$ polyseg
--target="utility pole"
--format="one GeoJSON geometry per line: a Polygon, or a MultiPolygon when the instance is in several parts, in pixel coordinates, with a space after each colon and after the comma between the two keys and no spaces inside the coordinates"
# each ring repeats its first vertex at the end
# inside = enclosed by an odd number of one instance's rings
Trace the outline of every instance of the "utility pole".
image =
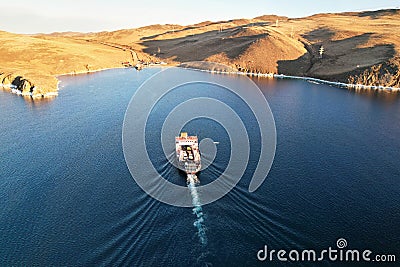
{"type": "Polygon", "coordinates": [[[323,54],[325,50],[323,46],[321,45],[320,49],[319,50],[320,58],[324,57],[323,56],[323,54]]]}

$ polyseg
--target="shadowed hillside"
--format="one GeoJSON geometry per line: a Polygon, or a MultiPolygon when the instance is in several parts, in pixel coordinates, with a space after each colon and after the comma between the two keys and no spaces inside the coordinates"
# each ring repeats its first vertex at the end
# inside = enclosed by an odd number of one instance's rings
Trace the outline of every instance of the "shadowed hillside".
{"type": "Polygon", "coordinates": [[[371,80],[380,82],[382,86],[400,83],[394,78],[399,76],[396,68],[398,60],[393,60],[399,56],[400,48],[400,14],[399,9],[341,13],[337,14],[319,14],[304,18],[298,18],[294,19],[272,15],[261,16],[253,19],[244,19],[214,22],[205,22],[189,26],[167,25],[120,31],[112,33],[105,37],[104,33],[91,35],[91,38],[127,45],[131,48],[172,64],[190,61],[206,60],[225,64],[243,71],[269,73],[276,73],[315,77],[333,81],[350,82],[357,82],[364,81],[368,85],[372,85],[371,80]],[[371,78],[367,79],[362,77],[367,73],[371,75],[378,66],[382,72],[389,72],[393,79],[371,78]],[[320,55],[319,50],[323,46],[324,52],[320,55]]]}

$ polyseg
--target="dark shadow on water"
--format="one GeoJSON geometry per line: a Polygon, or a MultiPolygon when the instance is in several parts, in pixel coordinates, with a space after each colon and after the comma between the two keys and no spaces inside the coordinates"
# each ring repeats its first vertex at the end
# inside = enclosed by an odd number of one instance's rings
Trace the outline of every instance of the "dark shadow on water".
{"type": "Polygon", "coordinates": [[[47,98],[40,98],[36,99],[29,97],[24,97],[24,99],[27,104],[30,108],[31,109],[37,109],[45,107],[52,103],[55,99],[55,97],[47,98]]]}
{"type": "Polygon", "coordinates": [[[349,91],[361,97],[365,97],[375,101],[383,102],[388,103],[394,103],[398,102],[400,105],[400,92],[396,91],[388,91],[368,90],[361,90],[349,89],[349,91]]]}
{"type": "Polygon", "coordinates": [[[27,107],[31,110],[38,109],[48,106],[56,99],[56,97],[44,98],[33,98],[29,96],[22,96],[11,93],[11,91],[0,86],[0,91],[5,94],[7,94],[7,97],[12,98],[12,101],[20,101],[25,103],[27,107]]]}

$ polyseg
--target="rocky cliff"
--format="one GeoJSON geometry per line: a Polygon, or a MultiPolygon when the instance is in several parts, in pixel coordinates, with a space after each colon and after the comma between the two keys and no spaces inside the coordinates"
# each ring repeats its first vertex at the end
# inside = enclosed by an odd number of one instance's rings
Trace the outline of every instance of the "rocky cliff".
{"type": "Polygon", "coordinates": [[[15,74],[5,73],[0,73],[0,83],[1,85],[4,89],[12,91],[23,96],[29,96],[35,98],[41,98],[45,97],[56,96],[58,92],[54,91],[55,92],[49,91],[44,91],[37,87],[29,80],[21,76],[16,76],[15,74]]]}
{"type": "Polygon", "coordinates": [[[394,57],[388,61],[378,64],[372,66],[357,74],[351,75],[348,80],[348,83],[353,84],[361,84],[375,86],[380,86],[400,88],[400,57],[394,57]]]}

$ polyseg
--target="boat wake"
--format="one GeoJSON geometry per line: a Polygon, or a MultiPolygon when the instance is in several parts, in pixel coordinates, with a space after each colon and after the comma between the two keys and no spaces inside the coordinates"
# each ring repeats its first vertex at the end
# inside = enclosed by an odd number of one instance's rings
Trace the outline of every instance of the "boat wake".
{"type": "Polygon", "coordinates": [[[200,199],[196,188],[196,184],[198,184],[198,180],[196,175],[192,174],[188,174],[187,179],[188,183],[188,187],[190,191],[194,208],[193,207],[193,212],[197,217],[193,225],[197,228],[198,234],[200,241],[203,246],[207,245],[206,226],[205,228],[204,221],[204,214],[202,210],[202,207],[200,199]]]}

